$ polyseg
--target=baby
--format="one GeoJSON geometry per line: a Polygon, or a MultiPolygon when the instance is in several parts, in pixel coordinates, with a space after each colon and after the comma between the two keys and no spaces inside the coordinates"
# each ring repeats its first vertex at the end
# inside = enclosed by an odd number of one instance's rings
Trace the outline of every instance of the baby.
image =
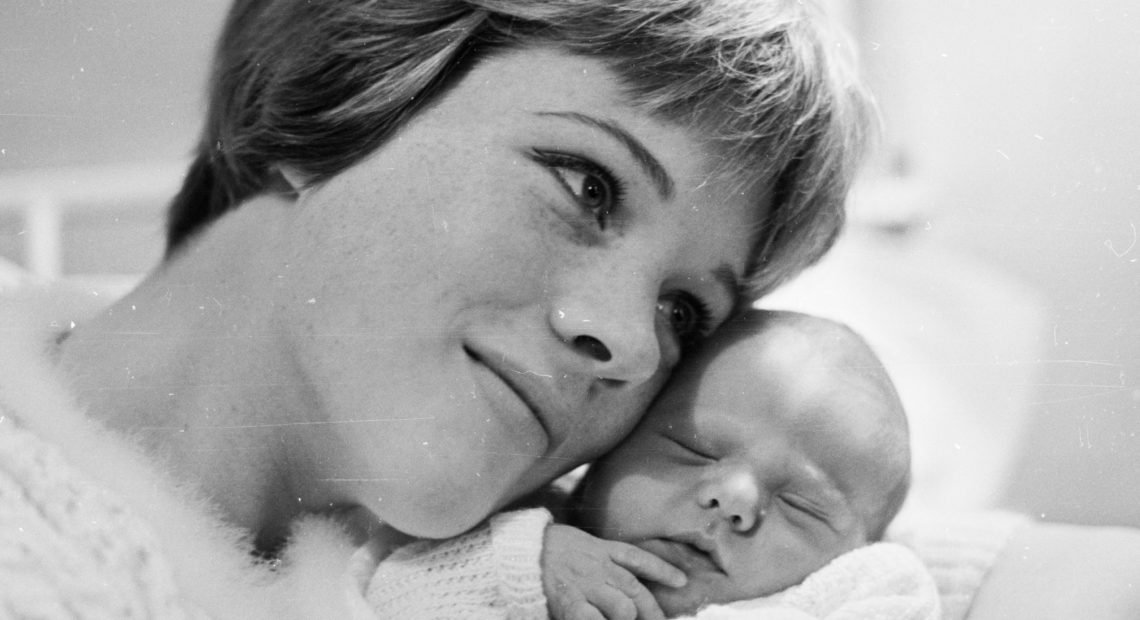
{"type": "MultiPolygon", "coordinates": [[[[656,618],[694,613],[705,606],[766,597],[794,586],[842,555],[879,540],[904,501],[909,481],[909,445],[906,418],[894,388],[877,358],[860,337],[842,325],[802,314],[755,310],[726,325],[687,360],[632,434],[609,454],[592,465],[562,510],[566,524],[540,525],[542,592],[517,598],[521,606],[545,603],[534,615],[507,613],[511,600],[491,602],[508,617],[555,617],[656,618]]],[[[400,580],[398,564],[415,558],[413,571],[435,570],[423,560],[434,554],[440,562],[456,560],[457,541],[416,543],[383,562],[372,580],[369,601],[388,614],[400,580]]],[[[508,600],[520,594],[520,583],[539,583],[538,576],[499,575],[508,600]]],[[[493,521],[485,536],[509,539],[508,548],[523,549],[503,521],[493,521]]],[[[425,581],[415,587],[416,596],[432,597],[425,581]]],[[[517,569],[501,566],[498,573],[517,569]]]]}

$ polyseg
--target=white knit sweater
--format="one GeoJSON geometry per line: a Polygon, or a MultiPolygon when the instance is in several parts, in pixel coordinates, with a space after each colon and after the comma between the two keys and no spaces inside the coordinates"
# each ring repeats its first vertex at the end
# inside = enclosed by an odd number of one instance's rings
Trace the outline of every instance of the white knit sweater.
{"type": "Polygon", "coordinates": [[[18,618],[55,618],[93,616],[124,618],[191,618],[201,613],[184,602],[174,584],[173,572],[158,548],[150,529],[121,502],[82,480],[61,454],[25,428],[20,428],[9,415],[0,419],[0,585],[0,616],[18,618]]]}
{"type": "Polygon", "coordinates": [[[369,579],[366,598],[378,618],[415,618],[419,620],[447,620],[455,618],[474,620],[542,620],[548,616],[541,580],[540,557],[544,530],[550,519],[549,513],[541,508],[495,515],[488,524],[465,535],[442,541],[421,541],[404,546],[382,561],[369,579]]]}
{"type": "Polygon", "coordinates": [[[58,328],[82,317],[53,315],[61,306],[49,299],[0,302],[0,618],[289,618],[370,617],[359,588],[347,570],[354,549],[345,533],[332,522],[314,520],[299,525],[286,557],[274,569],[251,560],[251,546],[243,532],[227,525],[191,488],[173,479],[135,444],[89,420],[70,397],[67,383],[54,368],[47,354],[58,328]]]}

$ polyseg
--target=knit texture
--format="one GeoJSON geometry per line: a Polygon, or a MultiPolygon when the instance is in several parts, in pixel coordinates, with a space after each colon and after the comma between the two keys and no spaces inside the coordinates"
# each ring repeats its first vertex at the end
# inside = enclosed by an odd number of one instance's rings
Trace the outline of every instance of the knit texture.
{"type": "Polygon", "coordinates": [[[441,541],[419,541],[400,548],[381,562],[368,585],[366,598],[378,618],[416,618],[421,620],[462,618],[471,619],[541,620],[546,618],[546,602],[541,582],[540,559],[544,532],[551,514],[542,508],[500,514],[492,518],[488,527],[481,527],[463,536],[441,541]]]}
{"type": "MultiPolygon", "coordinates": [[[[874,620],[963,620],[989,570],[1012,535],[1031,520],[1018,514],[993,512],[913,516],[890,528],[889,542],[870,545],[841,556],[797,586],[773,596],[705,608],[694,617],[698,620],[874,620]]],[[[462,618],[485,619],[546,618],[539,561],[548,512],[535,510],[497,515],[488,525],[446,541],[423,541],[404,546],[380,563],[371,580],[365,597],[378,618],[462,618]]]]}
{"type": "Polygon", "coordinates": [[[883,619],[906,620],[937,620],[941,617],[939,595],[934,581],[914,553],[903,546],[889,543],[877,543],[843,555],[809,577],[800,585],[792,588],[778,598],[781,604],[805,611],[816,617],[831,620],[883,619]]]}
{"type": "Polygon", "coordinates": [[[16,618],[178,618],[203,617],[182,605],[169,567],[163,560],[149,527],[134,516],[118,499],[90,484],[50,445],[18,426],[10,416],[0,416],[0,584],[0,616],[16,618]]]}
{"type": "Polygon", "coordinates": [[[941,617],[938,593],[933,580],[914,553],[898,544],[877,543],[846,553],[807,577],[802,583],[775,595],[731,604],[710,606],[699,611],[691,620],[937,620],[941,617]]]}
{"type": "Polygon", "coordinates": [[[72,397],[66,377],[56,368],[50,351],[60,328],[83,317],[69,312],[68,297],[30,291],[28,298],[0,298],[0,618],[198,618],[266,620],[367,617],[362,591],[344,574],[355,548],[348,533],[338,523],[313,517],[296,529],[276,571],[252,559],[248,533],[225,522],[193,486],[174,477],[135,442],[93,421],[72,397]]]}

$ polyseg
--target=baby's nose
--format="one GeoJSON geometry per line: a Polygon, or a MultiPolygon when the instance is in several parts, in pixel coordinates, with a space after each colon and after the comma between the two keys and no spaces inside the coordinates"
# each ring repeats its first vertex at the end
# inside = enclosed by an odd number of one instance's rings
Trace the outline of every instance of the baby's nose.
{"type": "Polygon", "coordinates": [[[760,519],[760,497],[759,486],[750,472],[736,471],[727,474],[713,484],[708,485],[706,493],[701,503],[704,508],[714,511],[716,515],[728,522],[733,531],[745,532],[754,528],[760,519]]]}

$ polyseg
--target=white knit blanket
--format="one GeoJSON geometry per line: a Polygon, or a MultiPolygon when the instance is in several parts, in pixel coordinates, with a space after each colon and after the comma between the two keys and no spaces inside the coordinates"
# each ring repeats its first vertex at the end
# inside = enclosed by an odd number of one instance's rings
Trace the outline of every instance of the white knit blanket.
{"type": "Polygon", "coordinates": [[[938,590],[933,579],[910,549],[891,543],[877,543],[845,554],[811,575],[802,583],[776,595],[724,605],[709,606],[695,615],[695,620],[938,620],[942,617],[938,590]]]}

